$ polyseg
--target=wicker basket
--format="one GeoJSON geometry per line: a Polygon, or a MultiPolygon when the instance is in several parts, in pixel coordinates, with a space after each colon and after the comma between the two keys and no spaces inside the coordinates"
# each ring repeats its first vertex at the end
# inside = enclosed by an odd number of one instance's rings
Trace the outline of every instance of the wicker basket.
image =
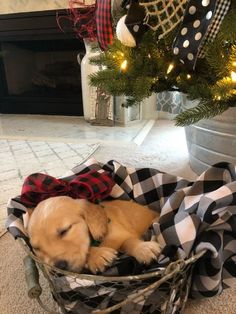
{"type": "MultiPolygon", "coordinates": [[[[163,249],[157,261],[151,265],[133,268],[126,262],[135,261],[126,256],[119,256],[118,261],[101,276],[73,273],[57,269],[44,264],[32,253],[28,244],[29,240],[23,225],[23,215],[27,210],[20,197],[15,197],[9,201],[7,227],[10,233],[20,241],[27,253],[27,257],[25,261],[29,296],[37,299],[40,304],[45,308],[41,301],[40,296],[42,291],[38,279],[38,269],[42,270],[49,283],[53,297],[59,306],[58,313],[75,313],[79,314],[96,313],[130,313],[134,314],[143,313],[162,313],[175,314],[183,312],[184,306],[189,296],[196,298],[211,297],[220,293],[235,282],[236,249],[235,248],[236,198],[234,197],[236,189],[236,172],[234,166],[226,163],[220,163],[210,168],[193,182],[150,168],[143,168],[137,169],[125,166],[113,160],[103,164],[92,159],[73,168],[70,176],[62,179],[72,178],[90,170],[103,171],[109,171],[116,184],[109,195],[114,198],[125,199],[132,199],[141,204],[147,204],[150,208],[162,212],[159,221],[155,222],[145,240],[151,241],[153,236],[160,244],[163,249]]],[[[48,310],[51,314],[55,312],[48,310]]]]}
{"type": "Polygon", "coordinates": [[[153,272],[132,276],[99,276],[75,273],[61,270],[41,262],[32,252],[24,240],[18,239],[27,254],[24,262],[25,266],[26,281],[28,288],[28,296],[37,300],[41,307],[49,313],[125,313],[175,313],[175,304],[178,304],[178,314],[180,309],[183,310],[188,297],[191,280],[191,275],[194,264],[206,251],[202,251],[185,260],[178,260],[170,263],[167,267],[159,269],[153,272]],[[42,271],[49,284],[54,299],[57,303],[59,307],[58,312],[49,309],[43,303],[40,298],[42,291],[39,282],[38,267],[42,271]],[[74,290],[64,291],[63,282],[69,283],[74,290]],[[86,288],[89,293],[85,293],[86,288]]]}

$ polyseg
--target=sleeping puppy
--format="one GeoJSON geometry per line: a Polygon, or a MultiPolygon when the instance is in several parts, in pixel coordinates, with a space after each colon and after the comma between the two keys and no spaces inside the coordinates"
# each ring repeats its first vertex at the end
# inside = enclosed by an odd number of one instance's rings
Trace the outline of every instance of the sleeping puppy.
{"type": "Polygon", "coordinates": [[[153,241],[149,241],[145,242],[140,239],[142,235],[159,215],[146,207],[131,201],[116,200],[110,201],[105,201],[99,204],[91,203],[83,199],[73,199],[67,196],[59,196],[49,198],[39,203],[33,211],[28,223],[28,232],[31,244],[36,255],[45,263],[66,270],[79,272],[85,267],[89,269],[92,273],[103,272],[114,260],[118,251],[124,252],[129,255],[135,257],[139,263],[149,263],[158,256],[160,249],[158,243],[153,241]],[[102,241],[98,246],[93,246],[93,240],[102,241]]]}

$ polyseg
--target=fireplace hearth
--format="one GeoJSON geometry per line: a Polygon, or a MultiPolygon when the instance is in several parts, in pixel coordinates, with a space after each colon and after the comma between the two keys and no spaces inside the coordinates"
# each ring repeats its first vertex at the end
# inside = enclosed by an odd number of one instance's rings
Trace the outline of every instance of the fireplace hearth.
{"type": "Polygon", "coordinates": [[[59,29],[56,20],[56,11],[41,12],[0,15],[0,113],[35,114],[74,115],[83,115],[80,66],[77,62],[77,54],[85,51],[83,42],[76,39],[72,30],[63,34],[59,29]]]}

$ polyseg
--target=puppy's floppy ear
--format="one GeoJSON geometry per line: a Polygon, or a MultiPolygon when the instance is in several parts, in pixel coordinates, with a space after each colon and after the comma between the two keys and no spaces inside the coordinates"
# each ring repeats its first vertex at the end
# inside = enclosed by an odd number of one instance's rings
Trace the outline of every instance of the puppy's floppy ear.
{"type": "Polygon", "coordinates": [[[108,219],[105,211],[102,205],[96,204],[86,201],[83,205],[83,212],[84,218],[88,226],[90,232],[94,240],[100,240],[104,237],[107,232],[108,226],[108,219]]]}

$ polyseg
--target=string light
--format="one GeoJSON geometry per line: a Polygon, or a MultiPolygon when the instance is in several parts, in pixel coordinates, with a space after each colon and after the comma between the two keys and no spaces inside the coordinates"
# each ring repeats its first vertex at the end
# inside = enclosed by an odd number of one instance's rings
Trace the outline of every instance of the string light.
{"type": "Polygon", "coordinates": [[[167,70],[167,74],[168,74],[173,70],[174,66],[174,64],[172,63],[170,64],[169,65],[167,70]]]}
{"type": "Polygon", "coordinates": [[[123,70],[126,70],[127,66],[127,60],[124,60],[121,64],[120,68],[123,70]]]}
{"type": "Polygon", "coordinates": [[[158,79],[160,78],[156,77],[154,78],[153,79],[153,83],[156,83],[160,80],[158,79]]]}
{"type": "Polygon", "coordinates": [[[236,66],[236,61],[232,62],[232,64],[235,68],[236,66]]]}
{"type": "Polygon", "coordinates": [[[236,82],[236,72],[232,71],[231,72],[231,78],[233,82],[236,82]]]}
{"type": "Polygon", "coordinates": [[[187,79],[191,79],[191,75],[189,74],[187,74],[187,79]]]}

